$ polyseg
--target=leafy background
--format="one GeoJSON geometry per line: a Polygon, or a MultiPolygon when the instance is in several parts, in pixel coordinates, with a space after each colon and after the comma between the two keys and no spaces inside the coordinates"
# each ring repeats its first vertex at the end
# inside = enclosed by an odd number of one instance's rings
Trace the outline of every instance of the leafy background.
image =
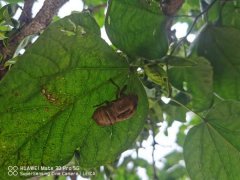
{"type": "MultiPolygon", "coordinates": [[[[239,2],[234,0],[230,1],[204,0],[194,1],[186,0],[174,17],[167,16],[162,12],[158,1],[134,0],[130,1],[120,0],[109,0],[106,8],[106,1],[100,0],[84,0],[84,6],[88,11],[73,14],[62,19],[56,17],[56,22],[52,23],[39,37],[33,45],[28,45],[32,38],[19,46],[14,58],[4,63],[10,70],[0,82],[0,158],[0,169],[1,179],[8,179],[7,170],[8,165],[44,165],[49,166],[80,165],[80,172],[87,170],[94,170],[98,174],[88,178],[95,179],[139,179],[139,169],[144,168],[148,179],[224,179],[237,180],[239,176],[239,119],[240,115],[239,90],[240,63],[239,58],[239,2]],[[109,127],[99,127],[92,119],[92,115],[95,110],[94,106],[116,98],[117,88],[108,80],[111,79],[121,87],[127,84],[127,94],[133,93],[138,95],[139,99],[137,110],[133,117],[125,121],[109,127]],[[159,160],[154,158],[160,153],[159,148],[161,142],[157,142],[157,137],[161,132],[167,135],[171,127],[177,120],[179,125],[176,140],[177,148],[159,160]],[[171,30],[171,26],[177,23],[188,23],[188,34],[180,39],[171,30]],[[152,161],[148,161],[139,156],[141,150],[147,142],[152,146],[152,161]],[[110,47],[100,36],[100,29],[104,26],[108,36],[112,43],[110,47]],[[120,156],[125,149],[131,149],[133,153],[120,156]],[[195,36],[194,42],[188,40],[187,35],[195,36]],[[26,50],[23,55],[18,54],[22,48],[26,50]]],[[[14,4],[22,1],[9,1],[7,6],[0,7],[0,41],[5,42],[22,25],[13,17],[21,4],[14,4]]],[[[41,179],[50,179],[54,177],[41,177],[41,179]]]]}

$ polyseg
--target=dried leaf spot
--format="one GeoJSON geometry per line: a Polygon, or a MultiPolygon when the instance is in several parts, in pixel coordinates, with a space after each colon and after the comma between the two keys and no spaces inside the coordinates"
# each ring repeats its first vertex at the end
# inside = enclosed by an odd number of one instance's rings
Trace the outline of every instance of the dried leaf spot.
{"type": "Polygon", "coordinates": [[[56,94],[55,96],[54,94],[49,92],[46,88],[42,88],[41,91],[42,94],[50,103],[55,104],[59,104],[59,101],[57,97],[56,98],[56,94]]]}

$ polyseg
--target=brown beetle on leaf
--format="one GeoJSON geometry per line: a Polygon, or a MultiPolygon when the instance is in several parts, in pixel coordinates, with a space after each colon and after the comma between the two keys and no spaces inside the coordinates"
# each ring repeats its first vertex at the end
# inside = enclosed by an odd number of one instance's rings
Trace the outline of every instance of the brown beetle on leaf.
{"type": "MultiPolygon", "coordinates": [[[[118,91],[117,98],[114,100],[110,102],[106,102],[106,104],[99,107],[95,110],[92,117],[98,125],[103,126],[109,126],[114,124],[128,119],[133,116],[137,108],[138,100],[138,96],[133,94],[131,94],[127,95],[123,93],[126,89],[127,86],[124,86],[122,90],[118,91]]],[[[111,82],[119,88],[111,79],[111,82]]]]}

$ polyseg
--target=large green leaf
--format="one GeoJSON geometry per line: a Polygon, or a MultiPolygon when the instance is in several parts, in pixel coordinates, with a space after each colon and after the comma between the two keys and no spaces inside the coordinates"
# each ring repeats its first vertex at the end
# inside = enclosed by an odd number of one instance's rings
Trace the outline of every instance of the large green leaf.
{"type": "Polygon", "coordinates": [[[36,43],[22,56],[17,58],[17,63],[4,78],[0,84],[0,112],[1,116],[0,123],[0,174],[7,174],[6,169],[8,165],[43,165],[47,166],[62,165],[68,163],[77,148],[80,155],[79,164],[83,167],[93,167],[108,163],[112,161],[124,150],[132,144],[144,125],[148,107],[146,96],[142,85],[134,73],[129,71],[128,65],[124,59],[116,54],[100,37],[100,31],[94,19],[87,13],[74,14],[59,21],[50,26],[40,37],[36,43]],[[110,78],[121,87],[127,84],[127,89],[125,93],[132,93],[137,94],[139,99],[137,110],[132,118],[109,127],[100,127],[92,120],[92,115],[98,104],[115,99],[117,89],[109,80],[110,78]]]}
{"type": "Polygon", "coordinates": [[[109,38],[115,46],[129,55],[134,56],[147,58],[152,59],[156,58],[160,58],[165,55],[168,49],[168,44],[166,32],[166,24],[167,20],[160,10],[159,4],[153,1],[150,3],[144,0],[110,0],[109,2],[107,14],[105,23],[106,29],[109,38]]]}
{"type": "Polygon", "coordinates": [[[176,121],[185,122],[186,120],[186,112],[187,112],[185,108],[180,106],[172,105],[168,104],[166,105],[161,105],[163,106],[162,109],[164,110],[161,110],[165,113],[166,119],[166,120],[170,126],[174,121],[176,121]]]}
{"type": "Polygon", "coordinates": [[[186,166],[190,176],[194,180],[212,179],[225,180],[238,180],[240,175],[240,130],[240,103],[235,101],[223,101],[215,106],[205,117],[205,122],[191,129],[186,138],[184,146],[184,155],[186,166]]]}
{"type": "Polygon", "coordinates": [[[238,0],[236,0],[231,1],[226,1],[225,4],[222,9],[222,15],[221,13],[222,23],[223,25],[228,26],[234,27],[240,29],[240,18],[239,20],[240,12],[240,8],[239,10],[240,2],[238,0]]]}
{"type": "Polygon", "coordinates": [[[240,31],[234,28],[222,27],[207,26],[201,33],[199,37],[196,41],[196,45],[198,54],[207,58],[211,63],[213,67],[214,75],[214,91],[223,98],[230,99],[240,99],[240,51],[239,52],[240,46],[239,44],[240,40],[240,31]]]}
{"type": "Polygon", "coordinates": [[[207,9],[208,8],[209,8],[206,12],[206,14],[203,14],[207,20],[208,22],[212,22],[215,23],[219,18],[222,2],[221,1],[207,0],[200,0],[200,6],[202,10],[203,11],[207,9]],[[208,7],[211,6],[211,8],[208,7]]]}
{"type": "Polygon", "coordinates": [[[108,2],[106,1],[108,0],[85,0],[84,3],[88,5],[98,5],[104,3],[108,2]]]}
{"type": "Polygon", "coordinates": [[[196,57],[194,58],[185,59],[179,58],[170,58],[169,61],[169,65],[172,66],[169,70],[169,80],[172,85],[181,90],[190,93],[192,97],[192,108],[197,111],[201,111],[208,108],[211,104],[213,99],[213,91],[212,84],[213,86],[212,73],[212,68],[208,61],[204,58],[200,57],[196,57]]]}

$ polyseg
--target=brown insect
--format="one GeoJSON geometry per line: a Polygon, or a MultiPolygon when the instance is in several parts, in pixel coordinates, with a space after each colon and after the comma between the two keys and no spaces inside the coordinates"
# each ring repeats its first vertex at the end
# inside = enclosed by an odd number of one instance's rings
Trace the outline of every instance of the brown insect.
{"type": "MultiPolygon", "coordinates": [[[[127,86],[124,86],[124,88],[122,90],[118,91],[117,98],[114,100],[110,102],[106,102],[106,104],[99,107],[95,110],[92,117],[98,125],[103,126],[109,126],[114,124],[128,119],[133,116],[137,108],[138,100],[138,96],[133,94],[131,94],[127,95],[123,93],[125,90],[127,86]]],[[[112,81],[112,83],[118,87],[119,90],[119,87],[112,81]]]]}
{"type": "Polygon", "coordinates": [[[184,0],[161,0],[160,2],[161,8],[164,14],[168,16],[172,16],[176,14],[177,12],[181,7],[184,2],[184,0]]]}

